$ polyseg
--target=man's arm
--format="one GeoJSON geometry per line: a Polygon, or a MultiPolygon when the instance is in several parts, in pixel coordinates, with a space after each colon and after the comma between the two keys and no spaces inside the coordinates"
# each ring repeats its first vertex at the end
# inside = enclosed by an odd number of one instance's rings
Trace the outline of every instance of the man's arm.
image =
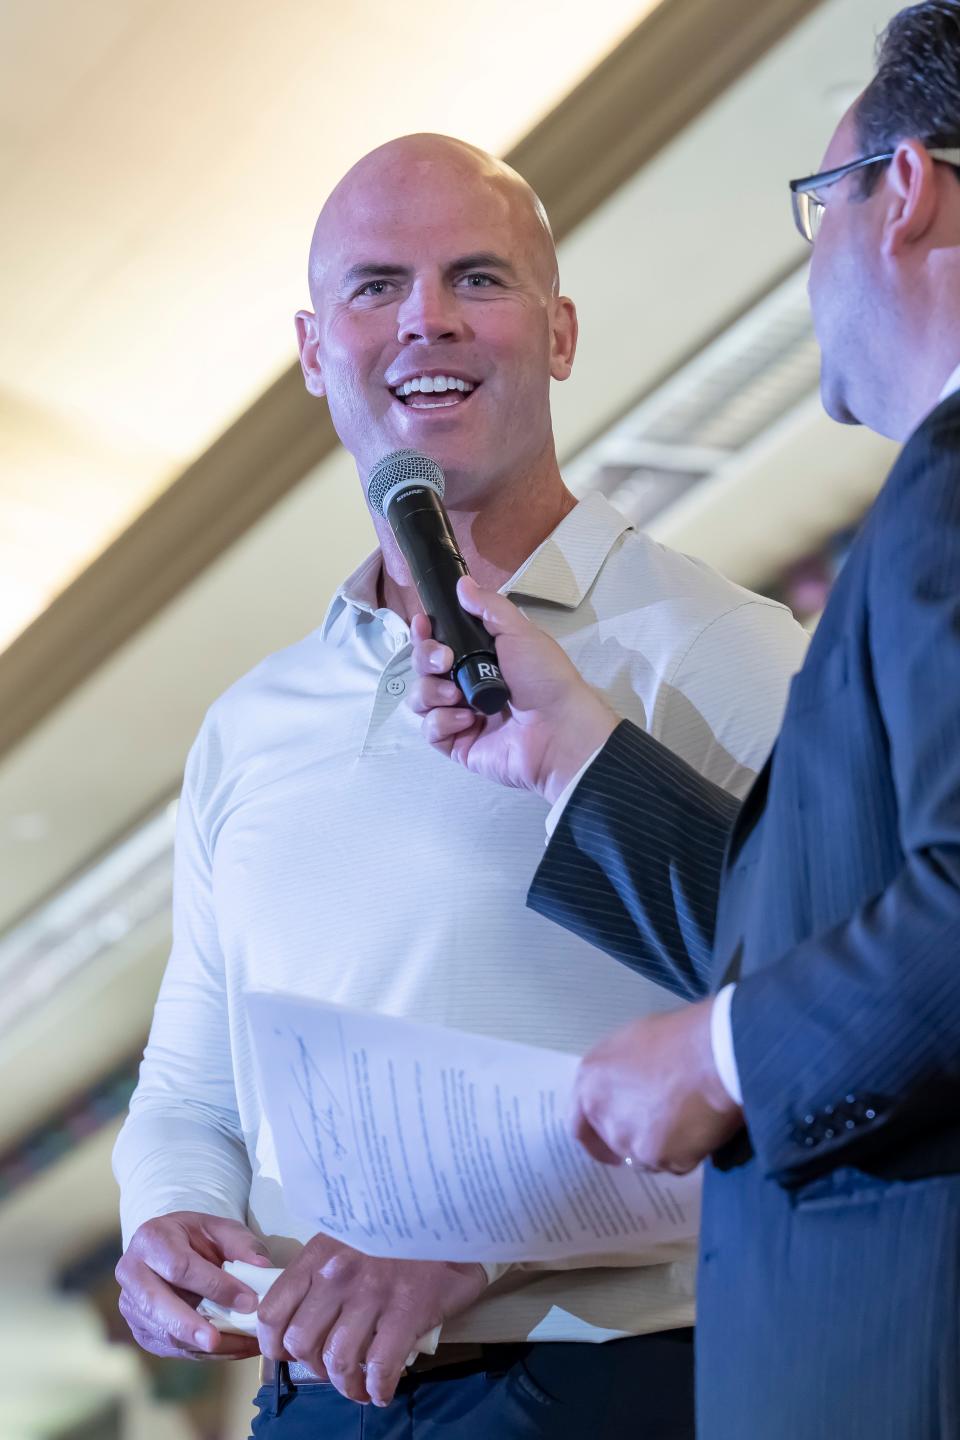
{"type": "Polygon", "coordinates": [[[889,502],[873,538],[869,572],[870,645],[875,687],[890,747],[904,863],[890,885],[842,924],[797,946],[777,964],[741,980],[734,993],[732,1011],[734,1045],[750,1135],[766,1173],[791,1184],[825,1167],[856,1162],[903,1132],[954,1119],[960,1099],[960,530],[960,485],[951,453],[933,449],[928,438],[910,473],[898,480],[896,514],[889,502]]]}
{"type": "Polygon", "coordinates": [[[256,1310],[255,1291],[220,1270],[225,1259],[270,1266],[267,1248],[245,1223],[251,1169],[240,1131],[230,1054],[224,971],[213,915],[209,857],[197,815],[196,796],[203,775],[203,734],[189,757],[178,816],[175,850],[173,942],[135,1095],[114,1151],[114,1171],[120,1186],[124,1253],[117,1268],[121,1310],[139,1344],[156,1354],[189,1357],[211,1352],[238,1357],[257,1353],[255,1341],[224,1335],[194,1312],[200,1297],[207,1297],[229,1309],[256,1310]]]}
{"type": "Polygon", "coordinates": [[[626,720],[619,725],[570,797],[528,894],[528,906],[683,997],[693,998],[707,993],[710,983],[713,932],[725,847],[740,803],[723,789],[710,783],[665,747],[626,720]]]}
{"type": "Polygon", "coordinates": [[[251,1171],[240,1127],[231,1057],[224,965],[213,911],[210,858],[197,813],[197,793],[202,783],[204,738],[203,731],[188,760],[178,811],[174,869],[173,942],[130,1111],[114,1149],[114,1171],[121,1190],[121,1218],[125,1246],[142,1222],[176,1211],[200,1211],[245,1223],[251,1171]]]}
{"type": "Polygon", "coordinates": [[[638,730],[623,727],[609,743],[600,765],[591,765],[572,794],[582,802],[547,854],[530,893],[530,905],[686,999],[709,990],[716,903],[727,836],[741,800],[772,749],[780,726],[790,680],[803,661],[808,637],[785,607],[756,597],[745,600],[707,622],[661,684],[649,723],[649,733],[667,749],[661,749],[638,730]]]}

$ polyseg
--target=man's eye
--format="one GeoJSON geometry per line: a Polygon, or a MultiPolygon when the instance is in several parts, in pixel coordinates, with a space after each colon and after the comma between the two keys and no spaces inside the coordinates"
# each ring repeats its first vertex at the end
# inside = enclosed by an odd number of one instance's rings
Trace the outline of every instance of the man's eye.
{"type": "Polygon", "coordinates": [[[368,282],[357,291],[357,296],[368,296],[377,297],[383,295],[388,288],[389,282],[385,280],[374,280],[368,282]]]}
{"type": "Polygon", "coordinates": [[[467,288],[481,289],[497,285],[497,280],[492,276],[481,273],[471,273],[462,277],[467,288]]]}

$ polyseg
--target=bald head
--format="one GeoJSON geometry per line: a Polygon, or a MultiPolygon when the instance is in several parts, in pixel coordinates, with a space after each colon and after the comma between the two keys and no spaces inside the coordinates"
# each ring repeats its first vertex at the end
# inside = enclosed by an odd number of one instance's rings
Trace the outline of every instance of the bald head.
{"type": "Polygon", "coordinates": [[[515,170],[486,152],[455,138],[432,134],[416,134],[392,140],[368,153],[347,172],[327,199],[316,222],[309,258],[309,288],[316,307],[345,241],[385,224],[405,231],[416,226],[418,216],[436,212],[437,201],[442,196],[463,222],[475,214],[478,224],[495,225],[534,274],[547,296],[559,293],[557,252],[544,206],[530,185],[515,170]]]}
{"type": "Polygon", "coordinates": [[[528,184],[501,161],[460,141],[437,135],[412,135],[383,145],[360,160],[334,189],[317,220],[311,248],[309,280],[314,309],[296,315],[301,362],[308,390],[327,399],[339,438],[357,460],[361,474],[392,448],[424,448],[443,467],[452,494],[475,499],[508,485],[528,492],[532,472],[559,484],[550,414],[550,385],[571,374],[578,326],[573,302],[559,293],[556,252],[544,208],[528,184]]]}

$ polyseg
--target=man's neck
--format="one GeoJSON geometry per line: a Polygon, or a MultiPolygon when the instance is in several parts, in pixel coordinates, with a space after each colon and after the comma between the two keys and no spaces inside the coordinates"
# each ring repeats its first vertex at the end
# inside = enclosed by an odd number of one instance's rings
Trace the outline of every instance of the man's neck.
{"type": "MultiPolygon", "coordinates": [[[[556,471],[543,484],[528,491],[512,487],[509,492],[492,497],[477,508],[448,508],[447,513],[469,571],[481,587],[497,590],[505,583],[556,528],[577,502],[556,471]]],[[[378,585],[379,603],[409,622],[422,608],[405,562],[386,521],[374,514],[384,560],[378,585]]]]}

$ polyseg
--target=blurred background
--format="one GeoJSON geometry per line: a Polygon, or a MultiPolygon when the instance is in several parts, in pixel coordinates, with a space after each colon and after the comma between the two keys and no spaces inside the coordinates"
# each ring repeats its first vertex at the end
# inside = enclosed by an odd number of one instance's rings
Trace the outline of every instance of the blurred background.
{"type": "Polygon", "coordinates": [[[308,0],[4,0],[0,8],[0,1047],[0,1440],[246,1440],[256,1367],[152,1361],[127,1344],[116,1308],[117,1198],[108,1157],[134,1082],[168,945],[172,826],[183,760],[207,705],[242,671],[319,624],[332,591],[375,543],[351,461],[338,449],[323,406],[302,392],[291,315],[308,300],[304,268],[314,216],[328,191],[353,160],[387,137],[422,129],[453,133],[510,159],[540,191],[558,231],[563,289],[579,303],[582,339],[574,379],[555,391],[555,419],[562,464],[576,493],[597,489],[656,538],[705,559],[741,583],[784,598],[811,627],[893,452],[884,441],[823,419],[805,291],[807,249],[792,228],[786,179],[817,169],[831,130],[870,74],[875,37],[896,7],[885,0],[488,0],[482,12],[308,0]]]}

